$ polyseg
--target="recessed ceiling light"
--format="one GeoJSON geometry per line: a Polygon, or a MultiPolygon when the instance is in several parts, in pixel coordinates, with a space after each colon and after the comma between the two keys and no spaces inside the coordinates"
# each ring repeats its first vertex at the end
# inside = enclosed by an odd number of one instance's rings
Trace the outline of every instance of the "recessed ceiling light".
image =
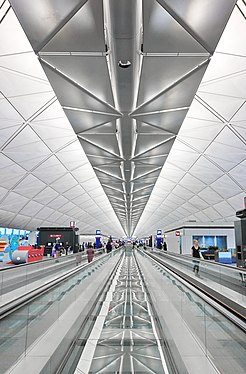
{"type": "Polygon", "coordinates": [[[118,66],[122,68],[127,68],[131,66],[131,62],[128,60],[121,60],[118,62],[118,66]]]}

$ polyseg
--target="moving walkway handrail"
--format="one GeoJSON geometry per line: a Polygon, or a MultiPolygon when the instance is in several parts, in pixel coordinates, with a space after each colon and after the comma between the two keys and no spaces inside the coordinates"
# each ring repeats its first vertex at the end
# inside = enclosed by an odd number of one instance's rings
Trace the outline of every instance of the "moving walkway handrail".
{"type": "MultiPolygon", "coordinates": [[[[0,295],[3,296],[3,295],[8,297],[8,294],[13,291],[24,286],[30,285],[29,288],[31,287],[32,283],[36,284],[36,281],[40,281],[41,279],[49,276],[54,277],[54,273],[63,273],[74,266],[77,255],[77,253],[72,255],[66,256],[61,256],[57,258],[51,258],[50,260],[38,261],[28,264],[20,264],[12,266],[3,270],[0,274],[0,295]]],[[[81,258],[82,262],[87,261],[87,255],[82,253],[81,254],[81,258]]],[[[105,253],[100,250],[95,251],[94,257],[99,256],[103,253],[105,253]]]]}
{"type": "MultiPolygon", "coordinates": [[[[239,273],[243,273],[242,272],[246,274],[246,268],[240,267],[236,267],[224,264],[219,262],[203,259],[200,260],[205,263],[209,263],[212,266],[216,266],[224,268],[228,270],[228,268],[233,269],[231,270],[235,271],[239,273]]],[[[192,256],[188,254],[181,254],[173,252],[168,251],[168,252],[162,250],[160,251],[161,250],[157,251],[159,254],[176,258],[181,259],[188,259],[188,260],[192,259],[192,256]]],[[[153,251],[153,248],[152,249],[153,251]]]]}
{"type": "MultiPolygon", "coordinates": [[[[0,273],[2,272],[9,271],[13,271],[19,268],[30,266],[34,266],[38,264],[48,262],[53,261],[53,262],[58,259],[60,260],[61,259],[65,261],[67,260],[65,259],[75,259],[77,253],[71,253],[71,254],[63,256],[59,256],[58,258],[50,257],[45,258],[41,260],[28,263],[16,264],[8,264],[14,266],[4,267],[0,268],[0,273]]],[[[96,252],[95,250],[95,254],[101,254],[105,253],[101,250],[97,250],[96,252]]],[[[79,252],[82,254],[82,258],[86,258],[86,252],[79,252]]]]}
{"type": "MultiPolygon", "coordinates": [[[[60,279],[53,282],[50,288],[45,287],[48,295],[51,291],[51,298],[43,298],[47,306],[52,308],[47,312],[43,308],[42,293],[38,293],[37,297],[41,296],[41,300],[40,304],[36,303],[36,296],[31,301],[30,307],[33,301],[34,312],[29,313],[29,305],[26,305],[27,311],[27,321],[30,317],[30,323],[25,323],[22,335],[23,343],[23,353],[18,351],[18,357],[12,358],[12,362],[7,363],[9,372],[17,373],[21,373],[25,371],[26,366],[32,367],[31,372],[36,373],[45,373],[50,372],[50,365],[58,367],[61,361],[61,357],[64,357],[71,343],[77,336],[80,321],[91,318],[90,310],[100,295],[104,293],[105,286],[118,263],[121,256],[121,251],[112,251],[112,253],[101,256],[96,260],[85,265],[78,266],[60,279]],[[39,316],[39,310],[35,311],[35,305],[41,306],[42,312],[41,319],[39,316]],[[100,271],[109,265],[112,264],[109,271],[100,271]],[[33,325],[33,316],[38,317],[36,322],[33,325]],[[39,356],[40,360],[33,360],[34,356],[39,356]],[[26,340],[25,334],[30,337],[30,340],[26,340]],[[69,297],[62,298],[65,293],[69,297]],[[52,289],[57,285],[57,291],[52,289]],[[64,283],[65,287],[59,284],[64,283]],[[33,332],[27,329],[34,329],[33,332]],[[49,313],[52,318],[49,318],[49,313]]],[[[17,319],[20,313],[17,310],[17,319]]],[[[10,313],[9,318],[13,317],[10,313]]]]}
{"type": "Polygon", "coordinates": [[[245,307],[242,306],[236,303],[232,300],[223,295],[199,281],[199,278],[194,279],[194,278],[174,267],[153,254],[145,251],[144,250],[143,254],[149,257],[160,266],[161,265],[182,283],[182,282],[189,288],[205,301],[224,315],[239,327],[246,333],[246,328],[245,319],[246,321],[245,307]]]}
{"type": "MultiPolygon", "coordinates": [[[[58,275],[44,284],[34,288],[34,289],[23,295],[18,296],[17,298],[4,304],[4,305],[0,307],[0,320],[4,318],[18,309],[22,307],[36,298],[40,296],[54,288],[59,284],[65,281],[72,276],[78,272],[83,268],[89,267],[91,263],[82,264],[62,275],[58,275]]],[[[98,256],[100,257],[94,259],[93,264],[101,260],[102,256],[98,256]]]]}

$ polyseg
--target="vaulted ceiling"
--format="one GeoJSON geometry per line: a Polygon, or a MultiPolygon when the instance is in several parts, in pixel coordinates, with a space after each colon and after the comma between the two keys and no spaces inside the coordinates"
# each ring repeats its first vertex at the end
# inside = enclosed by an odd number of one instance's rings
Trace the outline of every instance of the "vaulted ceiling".
{"type": "Polygon", "coordinates": [[[75,220],[83,233],[92,233],[99,228],[106,234],[144,236],[159,228],[171,227],[190,220],[199,222],[234,221],[235,210],[242,208],[245,187],[245,151],[246,49],[243,41],[245,33],[245,5],[243,1],[223,1],[201,0],[180,2],[173,0],[86,0],[13,0],[0,2],[0,111],[1,115],[0,132],[1,159],[0,200],[0,225],[30,229],[40,226],[68,225],[70,220],[75,220]],[[229,18],[228,26],[220,37],[229,18]]]}

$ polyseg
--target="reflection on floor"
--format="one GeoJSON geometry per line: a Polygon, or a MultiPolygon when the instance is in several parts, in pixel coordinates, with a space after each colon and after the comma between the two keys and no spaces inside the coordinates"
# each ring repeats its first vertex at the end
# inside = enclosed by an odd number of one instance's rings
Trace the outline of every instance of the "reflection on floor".
{"type": "Polygon", "coordinates": [[[128,252],[125,258],[115,289],[112,300],[109,307],[109,312],[106,318],[100,338],[98,342],[90,369],[90,373],[147,373],[164,374],[163,363],[163,356],[160,347],[160,342],[157,337],[148,301],[134,257],[132,256],[132,252],[128,252]]]}

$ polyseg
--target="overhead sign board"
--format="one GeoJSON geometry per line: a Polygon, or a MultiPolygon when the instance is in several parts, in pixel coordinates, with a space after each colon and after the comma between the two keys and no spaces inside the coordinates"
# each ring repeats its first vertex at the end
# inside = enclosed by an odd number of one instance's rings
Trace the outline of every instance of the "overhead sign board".
{"type": "Polygon", "coordinates": [[[101,236],[101,230],[96,230],[96,236],[101,236]]]}

